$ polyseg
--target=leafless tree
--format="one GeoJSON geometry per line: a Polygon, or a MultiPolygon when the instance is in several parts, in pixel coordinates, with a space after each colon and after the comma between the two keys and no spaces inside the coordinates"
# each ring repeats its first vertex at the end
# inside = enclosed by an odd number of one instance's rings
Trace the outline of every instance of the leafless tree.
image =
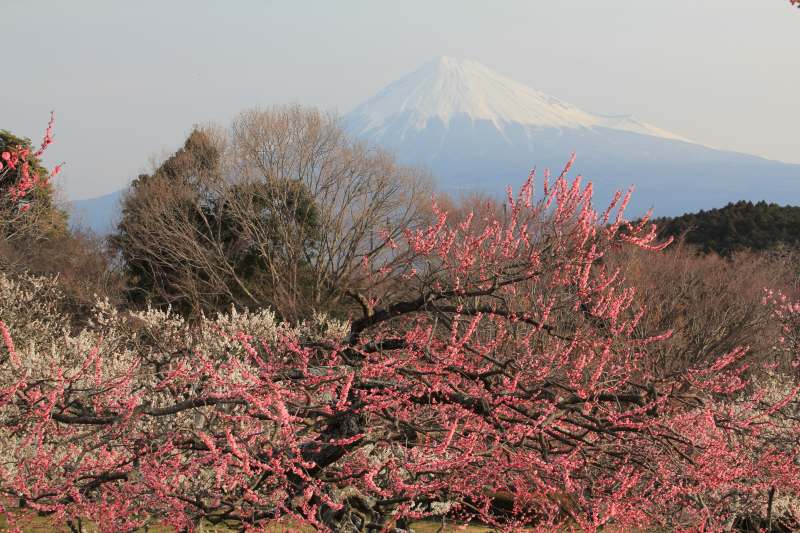
{"type": "MultiPolygon", "coordinates": [[[[401,253],[390,245],[395,238],[429,218],[430,178],[421,170],[399,165],[389,153],[372,148],[348,136],[335,117],[313,109],[291,106],[245,111],[236,118],[229,129],[201,128],[194,131],[182,148],[151,175],[140,177],[124,202],[124,215],[115,239],[127,263],[134,267],[143,296],[159,303],[183,307],[192,314],[234,305],[246,307],[270,306],[289,320],[304,318],[314,309],[345,315],[355,304],[368,313],[370,304],[363,291],[372,283],[363,264],[369,263],[391,269],[401,253]]],[[[399,290],[397,284],[384,282],[384,290],[399,290]]]]}
{"type": "Polygon", "coordinates": [[[748,346],[748,359],[759,363],[753,366],[757,368],[764,362],[778,362],[772,339],[780,336],[771,309],[762,303],[765,287],[790,288],[786,283],[794,278],[789,266],[765,254],[741,252],[730,258],[723,258],[713,254],[701,254],[694,248],[680,241],[669,247],[657,260],[632,250],[615,250],[606,259],[610,265],[619,267],[628,283],[638,288],[638,296],[649,310],[638,327],[642,331],[673,330],[672,337],[647,350],[647,370],[660,379],[705,364],[716,354],[729,352],[738,346],[748,346]]]}

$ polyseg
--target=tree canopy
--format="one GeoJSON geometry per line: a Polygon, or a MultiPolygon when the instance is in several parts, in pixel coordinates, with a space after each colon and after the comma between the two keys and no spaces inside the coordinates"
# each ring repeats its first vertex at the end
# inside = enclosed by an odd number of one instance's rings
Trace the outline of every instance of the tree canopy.
{"type": "Polygon", "coordinates": [[[704,210],[675,217],[665,217],[654,220],[661,237],[684,237],[686,242],[697,246],[705,252],[714,252],[724,256],[746,249],[755,250],[768,250],[780,245],[795,247],[800,243],[800,207],[792,206],[781,206],[773,203],[744,201],[739,201],[717,209],[704,210]]]}
{"type": "MultiPolygon", "coordinates": [[[[363,307],[363,261],[376,261],[391,269],[396,254],[384,237],[396,238],[424,220],[427,215],[421,200],[430,192],[426,178],[421,172],[398,165],[388,153],[368,148],[345,134],[334,117],[309,109],[294,106],[243,112],[228,130],[211,127],[194,129],[182,147],[151,174],[139,176],[124,199],[122,217],[113,241],[123,257],[133,301],[164,307],[171,306],[193,316],[235,307],[271,307],[283,318],[297,320],[310,315],[314,310],[346,315],[347,309],[363,307]]],[[[399,290],[399,286],[387,283],[387,290],[399,290]]]]}

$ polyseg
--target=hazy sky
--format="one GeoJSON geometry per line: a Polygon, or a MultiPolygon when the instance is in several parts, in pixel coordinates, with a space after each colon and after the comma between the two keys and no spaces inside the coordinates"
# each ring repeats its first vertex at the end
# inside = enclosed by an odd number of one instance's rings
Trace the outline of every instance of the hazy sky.
{"type": "Polygon", "coordinates": [[[626,113],[704,144],[800,164],[800,12],[783,0],[502,0],[306,1],[230,0],[226,1],[0,0],[0,40],[4,51],[0,77],[0,127],[39,141],[51,109],[57,112],[56,140],[46,161],[67,163],[60,181],[69,198],[85,198],[111,192],[148,167],[148,160],[180,145],[193,124],[213,120],[225,123],[238,111],[256,105],[296,102],[345,113],[387,84],[439,55],[474,59],[507,76],[593,112],[609,114],[626,113]]]}

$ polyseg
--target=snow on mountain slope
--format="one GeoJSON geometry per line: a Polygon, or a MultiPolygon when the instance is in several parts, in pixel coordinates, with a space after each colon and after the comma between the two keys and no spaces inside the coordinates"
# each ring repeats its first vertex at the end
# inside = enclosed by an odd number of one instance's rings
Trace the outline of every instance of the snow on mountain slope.
{"type": "Polygon", "coordinates": [[[513,123],[536,128],[591,128],[602,127],[672,139],[685,140],[676,135],[637,120],[629,116],[605,116],[593,114],[501,75],[475,61],[441,57],[393,83],[353,111],[350,116],[359,123],[357,134],[378,138],[387,130],[399,130],[401,136],[424,129],[431,120],[438,120],[447,126],[457,116],[465,116],[471,119],[490,121],[500,132],[513,123]]]}
{"type": "Polygon", "coordinates": [[[509,79],[473,61],[440,58],[391,84],[343,118],[345,128],[370,143],[393,151],[403,163],[423,166],[431,171],[440,190],[458,195],[479,191],[500,195],[507,185],[521,183],[532,167],[559,169],[574,151],[578,158],[573,170],[593,181],[598,206],[608,201],[617,189],[637,188],[629,209],[637,215],[654,206],[657,215],[671,215],[721,206],[728,202],[747,200],[800,204],[800,166],[706,147],[627,115],[608,116],[591,113],[509,79]]]}
{"type": "Polygon", "coordinates": [[[629,115],[617,116],[612,116],[596,115],[598,121],[594,126],[600,126],[616,130],[653,136],[665,139],[679,140],[686,142],[692,142],[692,141],[665,130],[641,121],[629,115]]]}

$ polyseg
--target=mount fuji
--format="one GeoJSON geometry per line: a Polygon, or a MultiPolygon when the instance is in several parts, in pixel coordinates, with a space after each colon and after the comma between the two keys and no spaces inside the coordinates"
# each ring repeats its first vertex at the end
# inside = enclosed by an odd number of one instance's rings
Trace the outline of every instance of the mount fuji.
{"type": "Polygon", "coordinates": [[[629,116],[607,116],[591,113],[501,75],[477,62],[442,57],[395,81],[344,117],[345,128],[358,137],[396,153],[402,162],[425,166],[433,173],[441,190],[455,194],[479,191],[500,195],[507,185],[519,185],[533,166],[559,171],[573,151],[578,155],[573,169],[593,182],[598,206],[608,201],[616,190],[635,186],[629,213],[636,215],[653,206],[657,215],[664,216],[720,206],[732,201],[745,200],[800,204],[800,166],[740,153],[713,149],[629,116]]]}
{"type": "MultiPolygon", "coordinates": [[[[721,206],[739,200],[764,201],[800,205],[800,165],[784,163],[750,155],[713,149],[629,116],[607,116],[591,113],[509,79],[476,62],[441,57],[393,83],[346,115],[342,123],[350,133],[396,153],[402,162],[426,167],[435,175],[440,190],[457,194],[479,191],[500,195],[508,185],[519,186],[532,168],[560,170],[574,151],[578,156],[572,172],[582,174],[594,184],[596,207],[602,208],[616,190],[636,187],[628,212],[634,216],[653,206],[656,216],[669,216],[721,206]]],[[[106,196],[73,202],[72,219],[102,234],[110,233],[120,210],[121,190],[106,196]]]]}

